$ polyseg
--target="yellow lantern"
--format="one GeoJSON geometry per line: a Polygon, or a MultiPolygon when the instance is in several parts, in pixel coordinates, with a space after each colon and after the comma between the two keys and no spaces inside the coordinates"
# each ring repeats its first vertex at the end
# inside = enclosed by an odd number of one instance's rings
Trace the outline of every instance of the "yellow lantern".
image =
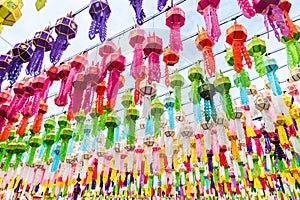
{"type": "Polygon", "coordinates": [[[0,24],[5,25],[11,26],[22,16],[21,9],[23,7],[23,3],[22,0],[0,0],[0,24]]]}

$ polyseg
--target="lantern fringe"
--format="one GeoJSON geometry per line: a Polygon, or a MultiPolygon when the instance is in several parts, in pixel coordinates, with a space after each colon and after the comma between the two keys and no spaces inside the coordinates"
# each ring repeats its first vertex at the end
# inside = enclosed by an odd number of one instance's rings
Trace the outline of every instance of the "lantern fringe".
{"type": "Polygon", "coordinates": [[[240,7],[244,16],[249,19],[255,16],[256,12],[252,6],[249,2],[248,0],[238,0],[239,7],[240,7]]]}
{"type": "Polygon", "coordinates": [[[170,31],[170,49],[177,53],[178,53],[183,50],[181,37],[180,34],[180,25],[175,23],[174,25],[173,23],[173,26],[170,31]]]}

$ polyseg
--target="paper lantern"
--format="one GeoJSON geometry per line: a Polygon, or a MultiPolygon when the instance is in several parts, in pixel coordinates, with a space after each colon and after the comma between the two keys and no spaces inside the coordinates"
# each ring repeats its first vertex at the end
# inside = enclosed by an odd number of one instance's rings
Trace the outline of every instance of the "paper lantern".
{"type": "Polygon", "coordinates": [[[256,36],[254,36],[252,40],[249,42],[248,47],[248,51],[250,56],[254,57],[255,68],[261,78],[266,72],[266,69],[264,65],[263,57],[262,56],[266,51],[266,46],[265,41],[261,39],[256,36]]]}
{"type": "Polygon", "coordinates": [[[110,73],[107,85],[107,98],[109,105],[110,109],[114,108],[114,104],[113,99],[115,99],[117,95],[119,88],[120,81],[119,79],[122,72],[125,71],[126,65],[126,57],[121,54],[121,50],[119,48],[119,50],[109,55],[108,61],[106,65],[107,70],[111,72],[110,73]]]}
{"type": "Polygon", "coordinates": [[[277,63],[275,59],[271,59],[267,58],[264,62],[264,64],[266,68],[267,73],[267,77],[269,81],[269,83],[273,93],[273,95],[277,96],[282,94],[282,91],[279,82],[275,73],[278,68],[278,67],[277,63]]]}
{"type": "Polygon", "coordinates": [[[54,81],[58,81],[59,79],[58,72],[59,74],[59,67],[57,66],[52,65],[46,72],[47,77],[44,84],[45,84],[43,90],[41,94],[41,98],[46,102],[48,98],[48,96],[49,90],[52,85],[54,81]]]}
{"type": "Polygon", "coordinates": [[[31,58],[33,54],[33,50],[31,47],[31,42],[30,44],[27,40],[26,42],[16,44],[11,51],[11,54],[14,56],[10,70],[8,72],[8,80],[9,80],[11,85],[13,85],[15,83],[19,76],[22,68],[22,64],[28,62],[31,58]]]}
{"type": "Polygon", "coordinates": [[[84,91],[86,87],[86,83],[84,77],[84,72],[79,72],[81,73],[76,74],[75,78],[73,82],[73,91],[72,98],[71,102],[72,106],[70,105],[71,109],[72,110],[68,112],[76,113],[79,112],[82,105],[82,103],[84,91]]]}
{"type": "Polygon", "coordinates": [[[168,88],[170,86],[169,73],[169,71],[168,66],[172,66],[176,65],[179,61],[180,56],[169,48],[165,50],[164,49],[163,57],[163,61],[164,61],[166,65],[165,70],[165,84],[168,88]]]}
{"type": "Polygon", "coordinates": [[[146,80],[141,83],[141,85],[140,92],[143,97],[144,95],[143,106],[143,116],[144,118],[148,118],[150,115],[151,101],[151,97],[154,97],[156,93],[156,84],[153,82],[152,84],[148,84],[147,81],[148,80],[146,80]]]}
{"type": "Polygon", "coordinates": [[[151,105],[151,114],[154,118],[154,134],[156,138],[159,136],[160,130],[159,131],[160,125],[161,117],[164,111],[164,106],[159,99],[156,98],[155,101],[154,99],[151,105]]]}
{"type": "Polygon", "coordinates": [[[9,108],[9,103],[7,102],[5,103],[3,103],[0,107],[0,131],[2,132],[3,127],[5,127],[7,112],[9,108]]]}
{"type": "Polygon", "coordinates": [[[22,0],[5,0],[1,2],[0,7],[1,7],[0,12],[0,24],[11,26],[22,16],[21,9],[23,7],[23,3],[22,0]]]}
{"type": "Polygon", "coordinates": [[[200,14],[204,16],[204,18],[206,26],[206,30],[209,36],[212,41],[218,41],[219,38],[221,34],[220,25],[219,26],[218,16],[216,11],[219,6],[220,0],[197,0],[197,5],[198,3],[197,10],[200,14]]]}
{"type": "Polygon", "coordinates": [[[66,156],[69,143],[69,140],[72,138],[73,134],[73,130],[71,128],[67,127],[66,127],[61,131],[60,135],[61,141],[62,139],[60,150],[60,161],[64,161],[66,156]]]}
{"type": "Polygon", "coordinates": [[[34,90],[33,99],[33,103],[31,104],[35,105],[31,107],[31,109],[32,115],[36,115],[38,112],[39,107],[41,99],[42,99],[43,94],[42,94],[44,86],[45,86],[45,82],[46,78],[45,74],[42,72],[41,74],[33,79],[32,87],[34,90]]]}
{"type": "Polygon", "coordinates": [[[175,90],[175,109],[177,112],[180,111],[181,107],[181,88],[182,88],[184,84],[184,79],[183,77],[179,72],[177,68],[174,73],[171,77],[171,83],[170,83],[172,88],[175,90]]]}
{"type": "Polygon", "coordinates": [[[242,25],[235,22],[233,25],[226,30],[226,42],[232,46],[233,57],[234,61],[234,68],[237,73],[238,73],[243,69],[242,56],[243,56],[249,69],[253,66],[252,65],[251,59],[245,46],[244,43],[246,41],[247,35],[247,31],[242,25]]]}
{"type": "Polygon", "coordinates": [[[114,130],[118,125],[118,120],[115,114],[113,113],[115,112],[112,112],[108,114],[107,117],[105,124],[105,125],[108,129],[106,141],[105,145],[106,149],[110,149],[113,146],[114,142],[114,130]]]}
{"type": "Polygon", "coordinates": [[[202,52],[205,68],[205,74],[209,75],[209,77],[212,77],[215,73],[216,69],[215,62],[214,53],[213,55],[212,49],[214,45],[214,41],[210,39],[209,35],[207,33],[204,29],[203,26],[201,31],[198,31],[198,35],[196,38],[195,42],[197,47],[199,51],[203,51],[202,52]]]}
{"type": "Polygon", "coordinates": [[[58,73],[58,76],[61,81],[60,89],[58,94],[55,96],[54,100],[56,105],[59,106],[66,106],[68,103],[68,101],[66,97],[65,98],[61,98],[63,97],[64,89],[65,89],[69,74],[70,74],[70,71],[71,67],[69,63],[66,63],[61,65],[58,73]],[[65,101],[62,101],[63,100],[65,101]]]}
{"type": "Polygon", "coordinates": [[[244,68],[240,73],[236,73],[234,77],[234,82],[237,88],[239,88],[241,101],[242,105],[245,106],[249,105],[249,101],[247,93],[247,88],[250,87],[251,82],[248,74],[245,70],[244,68]]]}
{"type": "Polygon", "coordinates": [[[56,125],[55,120],[54,118],[49,118],[49,119],[45,121],[44,125],[45,129],[45,135],[43,137],[43,143],[46,147],[43,157],[44,162],[47,162],[49,160],[52,146],[55,142],[56,136],[55,132],[54,134],[55,123],[56,125]]]}
{"type": "Polygon", "coordinates": [[[100,40],[102,43],[106,40],[107,30],[107,26],[106,24],[109,17],[110,17],[111,11],[110,7],[107,0],[91,0],[89,11],[90,14],[92,18],[92,22],[89,31],[89,37],[91,40],[94,39],[96,34],[99,33],[100,40]]]}
{"type": "Polygon", "coordinates": [[[143,46],[145,39],[146,41],[146,36],[145,31],[138,26],[136,26],[136,28],[130,32],[130,37],[129,35],[130,40],[129,43],[134,49],[134,54],[133,59],[130,70],[130,74],[135,80],[135,85],[134,98],[136,105],[140,98],[140,94],[139,90],[140,86],[140,82],[146,77],[146,67],[143,58],[143,46]]]}
{"type": "Polygon", "coordinates": [[[97,104],[96,102],[97,111],[99,115],[102,115],[103,111],[104,104],[103,106],[104,100],[104,94],[106,90],[106,82],[104,81],[100,83],[96,86],[97,99],[96,97],[97,101],[96,99],[97,104]]]}
{"type": "Polygon", "coordinates": [[[82,141],[84,137],[84,123],[86,119],[86,117],[85,113],[81,110],[80,111],[76,113],[75,117],[76,123],[76,132],[75,141],[82,141]]]}
{"type": "Polygon", "coordinates": [[[135,12],[137,24],[140,25],[142,25],[144,23],[144,19],[146,16],[142,7],[143,1],[144,0],[129,0],[130,2],[130,4],[133,8],[135,12]]]}
{"type": "Polygon", "coordinates": [[[54,40],[52,36],[51,37],[50,27],[48,26],[42,31],[36,32],[34,37],[32,40],[33,43],[35,47],[36,47],[30,60],[26,68],[26,73],[27,75],[36,76],[40,74],[42,67],[44,57],[44,53],[51,50],[52,45],[54,40]]]}
{"type": "Polygon", "coordinates": [[[168,112],[169,120],[168,119],[169,123],[169,127],[172,129],[176,128],[175,127],[174,109],[174,104],[175,100],[174,99],[171,95],[172,94],[168,94],[164,100],[164,105],[168,112]]]}
{"type": "Polygon", "coordinates": [[[29,154],[27,162],[28,165],[32,165],[32,163],[33,163],[36,150],[40,145],[41,147],[42,140],[41,142],[41,138],[36,134],[38,133],[34,133],[34,134],[29,140],[30,151],[29,154]]]}
{"type": "Polygon", "coordinates": [[[2,167],[2,171],[7,172],[10,166],[11,161],[14,154],[15,154],[15,150],[17,145],[14,139],[16,137],[15,133],[15,129],[12,129],[12,132],[10,134],[10,138],[11,138],[6,148],[6,158],[2,167]]]}
{"type": "Polygon", "coordinates": [[[60,61],[60,60],[64,50],[65,51],[69,45],[68,41],[74,38],[75,38],[77,31],[77,25],[74,20],[74,17],[70,12],[67,16],[60,18],[56,21],[55,27],[55,31],[58,35],[52,47],[50,54],[50,59],[51,63],[56,64],[60,61]]]}
{"type": "Polygon", "coordinates": [[[161,73],[160,69],[160,65],[159,56],[163,53],[163,49],[162,45],[163,42],[161,38],[155,35],[155,33],[154,32],[151,36],[150,32],[149,35],[146,39],[145,45],[143,50],[145,55],[148,59],[148,82],[150,85],[153,81],[160,82],[161,73]]]}
{"type": "Polygon", "coordinates": [[[16,170],[18,167],[21,161],[23,154],[24,153],[27,151],[27,145],[23,140],[23,138],[19,138],[19,140],[16,144],[15,150],[16,156],[15,162],[13,166],[13,170],[14,169],[16,170]]]}
{"type": "Polygon", "coordinates": [[[100,46],[99,50],[99,54],[102,58],[103,57],[99,66],[99,83],[101,83],[103,81],[107,74],[107,60],[110,54],[116,51],[116,47],[114,43],[111,41],[106,41],[105,43],[100,46]]]}
{"type": "Polygon", "coordinates": [[[127,114],[126,117],[128,121],[129,129],[127,139],[127,144],[132,145],[134,145],[136,133],[135,134],[136,121],[139,117],[139,112],[137,108],[135,107],[133,103],[132,103],[127,110],[127,114]]]}
{"type": "Polygon", "coordinates": [[[13,58],[13,56],[9,54],[5,54],[3,55],[4,54],[0,55],[0,89],[3,81],[4,81],[6,73],[9,71],[10,71],[13,58]]]}
{"type": "Polygon", "coordinates": [[[121,104],[123,105],[124,109],[124,114],[123,125],[126,126],[127,126],[129,121],[128,122],[127,116],[126,118],[128,112],[127,111],[130,106],[133,102],[133,97],[130,91],[131,90],[127,90],[121,98],[121,104]]]}
{"type": "Polygon", "coordinates": [[[240,8],[241,9],[243,14],[245,17],[250,19],[251,18],[255,16],[256,12],[252,5],[250,4],[248,0],[237,0],[240,8]]]}
{"type": "Polygon", "coordinates": [[[216,91],[220,93],[222,95],[223,107],[224,110],[226,114],[227,119],[234,119],[235,115],[233,110],[232,101],[230,96],[229,91],[231,87],[231,82],[229,78],[229,77],[224,76],[222,72],[216,74],[216,79],[214,80],[214,84],[216,91]]]}
{"type": "Polygon", "coordinates": [[[170,49],[175,52],[178,53],[183,50],[182,46],[182,42],[180,34],[180,29],[185,23],[185,12],[180,8],[175,5],[173,7],[166,12],[166,25],[171,29],[170,32],[170,49]]]}
{"type": "Polygon", "coordinates": [[[43,118],[44,114],[46,114],[48,109],[48,106],[42,99],[39,105],[39,108],[38,113],[35,117],[32,127],[33,134],[34,133],[39,133],[41,129],[43,118]]]}
{"type": "Polygon", "coordinates": [[[275,26],[275,24],[279,27],[281,34],[285,36],[289,36],[290,30],[286,25],[284,19],[283,13],[279,6],[280,2],[280,0],[266,0],[268,1],[262,0],[252,0],[254,9],[255,9],[257,14],[258,13],[264,15],[264,23],[268,31],[268,23],[270,24],[273,30],[278,41],[280,40],[279,32],[277,30],[275,26]]]}
{"type": "Polygon", "coordinates": [[[43,8],[45,7],[47,0],[36,0],[35,6],[37,11],[39,11],[43,8]]]}
{"type": "Polygon", "coordinates": [[[290,30],[291,32],[294,36],[294,38],[296,33],[297,35],[299,31],[298,31],[297,27],[290,18],[289,14],[290,10],[290,9],[292,5],[288,0],[281,0],[281,4],[280,2],[279,6],[283,13],[283,18],[284,16],[285,23],[290,30]]]}

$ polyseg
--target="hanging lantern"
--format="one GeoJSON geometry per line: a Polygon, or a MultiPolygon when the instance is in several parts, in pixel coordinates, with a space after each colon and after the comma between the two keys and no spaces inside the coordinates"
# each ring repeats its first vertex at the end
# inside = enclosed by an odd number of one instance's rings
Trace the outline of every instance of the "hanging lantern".
{"type": "Polygon", "coordinates": [[[32,106],[34,106],[33,102],[30,99],[30,101],[26,103],[26,104],[21,111],[21,113],[23,116],[21,121],[19,125],[18,126],[16,133],[20,136],[23,137],[25,133],[27,125],[28,125],[29,118],[32,116],[32,110],[31,112],[32,106]]]}
{"type": "Polygon", "coordinates": [[[220,0],[197,0],[197,5],[198,3],[197,10],[200,14],[204,16],[204,18],[206,26],[206,30],[212,42],[213,41],[218,41],[219,38],[221,34],[220,25],[219,26],[218,16],[216,10],[219,6],[220,0]]]}
{"type": "Polygon", "coordinates": [[[145,31],[138,26],[136,26],[136,28],[130,32],[130,37],[129,35],[130,40],[129,43],[134,49],[134,54],[133,59],[130,70],[130,74],[135,80],[135,87],[134,98],[136,104],[138,102],[140,98],[140,94],[139,90],[140,86],[140,82],[146,77],[146,67],[143,58],[143,46],[145,39],[146,41],[146,36],[145,31]]]}
{"type": "Polygon", "coordinates": [[[99,33],[100,40],[102,43],[106,40],[107,32],[107,26],[106,24],[109,17],[110,17],[111,11],[110,7],[107,0],[91,0],[90,9],[89,7],[89,12],[92,18],[92,22],[89,31],[89,36],[90,40],[94,39],[96,34],[99,33]]]}
{"type": "Polygon", "coordinates": [[[59,106],[66,106],[68,103],[67,98],[62,98],[64,92],[64,88],[65,89],[69,74],[70,74],[70,69],[71,67],[69,63],[66,63],[61,65],[58,73],[58,76],[61,81],[60,89],[58,94],[55,96],[54,100],[56,105],[59,106]],[[63,100],[65,101],[60,101],[63,100]]]}
{"type": "Polygon", "coordinates": [[[71,99],[72,105],[72,113],[76,113],[79,112],[82,105],[83,95],[84,91],[86,87],[86,83],[84,77],[84,72],[82,72],[77,74],[73,82],[73,88],[72,101],[71,99]]]}
{"type": "Polygon", "coordinates": [[[10,166],[10,164],[14,154],[15,154],[15,150],[17,145],[15,141],[16,134],[15,133],[15,129],[12,129],[12,130],[9,137],[10,137],[9,143],[8,144],[6,148],[6,158],[2,167],[2,171],[7,172],[10,166]]]}
{"type": "Polygon", "coordinates": [[[30,60],[26,68],[26,73],[27,75],[36,76],[40,74],[42,67],[44,57],[44,53],[51,50],[51,48],[53,41],[53,37],[51,36],[50,27],[48,26],[42,31],[36,32],[34,37],[32,40],[33,43],[35,47],[36,47],[30,60]]]}
{"type": "Polygon", "coordinates": [[[123,125],[126,126],[127,126],[129,121],[128,120],[126,116],[127,116],[128,112],[129,111],[127,111],[130,106],[133,102],[133,97],[130,91],[131,90],[127,90],[121,98],[121,104],[123,105],[124,109],[124,114],[123,125]]]}
{"type": "Polygon", "coordinates": [[[229,91],[231,87],[231,82],[229,78],[229,77],[224,76],[222,72],[216,74],[216,79],[214,80],[214,84],[216,91],[220,93],[222,97],[223,108],[226,114],[227,119],[234,119],[234,115],[235,115],[233,110],[232,101],[230,96],[229,91]]]}
{"type": "Polygon", "coordinates": [[[166,12],[166,25],[171,29],[170,32],[170,49],[176,53],[178,53],[183,50],[182,46],[182,42],[180,34],[180,29],[185,23],[185,12],[180,8],[175,5],[173,7],[166,12]]]}
{"type": "Polygon", "coordinates": [[[151,105],[151,114],[154,118],[154,134],[156,138],[159,136],[160,132],[160,125],[161,117],[164,111],[164,106],[159,99],[156,98],[155,101],[154,99],[151,105]]]}
{"type": "Polygon", "coordinates": [[[172,94],[168,94],[164,100],[164,105],[168,112],[169,118],[169,127],[172,129],[176,128],[175,127],[175,123],[174,119],[175,121],[174,114],[174,98],[170,95],[172,94]]]}
{"type": "Polygon", "coordinates": [[[86,117],[85,113],[81,110],[80,111],[76,113],[75,117],[76,123],[76,132],[75,141],[82,141],[84,137],[84,123],[86,119],[86,117]]]}
{"type": "Polygon", "coordinates": [[[271,118],[269,110],[270,106],[270,103],[267,97],[266,99],[262,94],[258,94],[256,97],[255,103],[255,107],[261,112],[263,119],[263,120],[265,123],[265,129],[269,132],[274,132],[275,130],[275,129],[272,118],[271,118]]]}
{"type": "Polygon", "coordinates": [[[245,17],[250,19],[251,18],[255,16],[256,12],[253,7],[249,2],[248,0],[237,0],[240,8],[241,9],[243,14],[245,17]]]}
{"type": "Polygon", "coordinates": [[[266,46],[265,41],[261,39],[256,36],[254,36],[252,40],[249,42],[248,47],[248,51],[250,56],[254,57],[255,68],[261,78],[266,72],[266,69],[264,65],[263,57],[262,56],[266,51],[266,46]]]}
{"type": "Polygon", "coordinates": [[[203,58],[204,62],[205,70],[205,74],[206,74],[210,77],[211,77],[215,74],[216,70],[214,54],[213,55],[212,49],[214,45],[214,41],[210,39],[209,35],[207,33],[202,26],[202,31],[198,30],[198,34],[195,41],[197,47],[199,51],[202,51],[203,58]]]}
{"type": "Polygon", "coordinates": [[[13,166],[13,169],[16,170],[18,168],[22,158],[24,152],[25,153],[27,150],[27,146],[22,137],[18,139],[20,140],[16,143],[15,151],[16,155],[15,162],[13,166]]]}
{"type": "Polygon", "coordinates": [[[160,82],[161,75],[160,68],[160,64],[159,57],[163,52],[163,46],[162,48],[163,43],[162,39],[154,34],[153,32],[152,36],[149,32],[149,36],[146,39],[145,45],[143,50],[145,55],[148,59],[148,82],[150,85],[153,81],[160,82]]]}
{"type": "Polygon", "coordinates": [[[281,4],[280,2],[279,6],[283,13],[283,18],[284,16],[285,23],[290,30],[292,34],[297,34],[299,32],[296,25],[294,24],[289,15],[290,9],[292,5],[288,0],[281,0],[281,4]]]}
{"type": "Polygon", "coordinates": [[[114,112],[110,112],[112,113],[108,114],[105,125],[108,128],[106,141],[105,145],[106,149],[110,149],[114,144],[114,130],[118,125],[118,120],[114,112]]]}
{"type": "Polygon", "coordinates": [[[54,65],[58,63],[60,60],[63,53],[67,48],[69,44],[68,40],[75,38],[77,31],[77,25],[74,21],[74,15],[73,17],[71,12],[67,16],[60,18],[56,21],[55,27],[55,31],[58,35],[52,47],[50,55],[50,60],[54,65]]]}
{"type": "Polygon", "coordinates": [[[43,143],[46,147],[43,157],[44,162],[47,162],[49,160],[52,146],[54,143],[56,138],[56,134],[54,133],[54,129],[56,124],[55,119],[52,117],[45,121],[44,125],[45,129],[45,132],[43,138],[43,143]]]}
{"type": "Polygon", "coordinates": [[[233,57],[234,63],[234,68],[237,73],[240,73],[243,68],[242,58],[244,57],[247,65],[250,70],[252,66],[252,64],[251,59],[246,48],[244,44],[247,38],[247,31],[241,24],[237,24],[235,21],[234,24],[226,30],[226,42],[232,46],[233,57]]]}
{"type": "Polygon", "coordinates": [[[39,11],[43,8],[45,7],[47,0],[36,0],[35,6],[37,11],[39,11]]]}
{"type": "Polygon", "coordinates": [[[3,55],[4,54],[0,55],[0,90],[1,88],[2,82],[4,81],[6,77],[6,73],[9,71],[10,71],[13,58],[13,56],[9,54],[5,54],[3,55]]]}
{"type": "Polygon", "coordinates": [[[64,113],[63,115],[59,116],[58,123],[59,127],[56,133],[56,137],[55,141],[56,143],[59,142],[60,138],[61,138],[60,135],[62,130],[67,127],[68,123],[67,117],[64,113]]]}
{"type": "Polygon", "coordinates": [[[127,144],[130,145],[134,145],[136,135],[135,130],[136,125],[136,121],[139,117],[139,112],[137,108],[135,107],[133,103],[132,103],[127,110],[127,114],[126,117],[128,121],[129,125],[129,129],[127,139],[127,144]]]}
{"type": "Polygon", "coordinates": [[[239,88],[241,101],[242,105],[245,106],[249,105],[249,101],[247,93],[247,88],[250,87],[251,84],[250,79],[248,74],[249,73],[244,70],[246,69],[243,69],[240,73],[236,73],[234,77],[234,82],[237,88],[239,88]]]}
{"type": "Polygon", "coordinates": [[[16,44],[11,51],[11,52],[13,56],[14,57],[12,61],[10,70],[8,72],[8,80],[9,80],[11,85],[13,85],[15,83],[19,76],[22,69],[22,64],[28,62],[31,58],[33,54],[33,50],[31,47],[31,42],[30,44],[27,40],[26,42],[16,44]]]}
{"type": "Polygon", "coordinates": [[[278,68],[278,67],[277,63],[275,59],[269,59],[267,58],[264,62],[265,68],[266,66],[267,77],[274,96],[277,96],[282,94],[282,91],[279,82],[275,73],[278,68]]]}
{"type": "Polygon", "coordinates": [[[91,133],[92,137],[96,138],[98,135],[98,129],[99,131],[98,123],[99,113],[97,111],[97,104],[95,101],[94,104],[92,108],[90,113],[89,114],[91,118],[91,133]]]}
{"type": "Polygon", "coordinates": [[[22,16],[21,9],[23,7],[23,3],[22,0],[5,0],[0,3],[1,10],[0,8],[0,29],[2,29],[2,25],[4,25],[13,26],[16,21],[22,16]]]}
{"type": "Polygon", "coordinates": [[[35,117],[32,127],[33,134],[34,133],[39,133],[41,129],[43,118],[44,114],[46,114],[48,109],[48,106],[42,99],[39,106],[38,114],[35,117]]]}
{"type": "Polygon", "coordinates": [[[31,112],[32,116],[37,114],[38,112],[39,107],[41,99],[42,99],[42,93],[45,83],[46,78],[43,72],[42,73],[42,74],[38,76],[33,79],[32,87],[34,91],[33,98],[32,106],[33,105],[35,105],[31,107],[31,112]]]}
{"type": "Polygon", "coordinates": [[[165,50],[164,49],[163,57],[163,61],[164,61],[166,65],[165,70],[165,84],[168,88],[170,86],[169,73],[168,65],[169,66],[173,66],[179,62],[179,58],[180,58],[178,54],[173,51],[169,48],[165,50]]]}
{"type": "Polygon", "coordinates": [[[298,63],[300,62],[300,46],[298,42],[299,36],[290,37],[282,36],[281,38],[281,42],[285,44],[286,48],[287,58],[287,63],[290,70],[292,70],[298,67],[298,63]]]}
{"type": "Polygon", "coordinates": [[[194,118],[194,120],[198,123],[202,122],[202,114],[201,103],[201,99],[198,92],[198,88],[200,83],[200,81],[202,81],[204,77],[203,76],[202,68],[201,68],[199,63],[197,62],[195,66],[191,67],[188,72],[188,77],[191,82],[192,82],[191,87],[191,100],[193,104],[194,118]]]}
{"type": "Polygon", "coordinates": [[[72,138],[73,134],[73,130],[71,128],[67,127],[63,128],[60,134],[60,137],[62,141],[61,140],[60,155],[60,161],[62,162],[64,161],[66,156],[69,143],[69,140],[72,138]]]}
{"type": "Polygon", "coordinates": [[[100,83],[99,83],[96,88],[97,98],[96,97],[97,104],[96,102],[97,111],[99,115],[102,115],[104,106],[103,104],[104,102],[104,94],[106,90],[106,82],[104,81],[100,83]]]}
{"type": "Polygon", "coordinates": [[[264,23],[266,27],[267,31],[268,31],[269,27],[268,28],[268,23],[270,24],[275,34],[276,38],[280,41],[280,37],[278,32],[276,28],[276,26],[278,26],[282,35],[287,36],[289,35],[290,31],[290,29],[286,26],[283,13],[279,6],[280,4],[280,0],[266,0],[268,1],[262,0],[252,0],[254,9],[255,9],[256,13],[258,13],[264,15],[264,23]]]}
{"type": "Polygon", "coordinates": [[[0,132],[2,132],[3,127],[5,127],[7,112],[9,108],[9,103],[7,102],[3,104],[0,106],[0,132]]]}
{"type": "Polygon", "coordinates": [[[146,16],[142,7],[143,1],[144,0],[129,0],[130,2],[130,4],[133,8],[135,12],[136,16],[136,20],[138,25],[142,25],[144,23],[144,19],[146,16]]]}
{"type": "Polygon", "coordinates": [[[126,63],[126,57],[121,54],[121,50],[120,49],[114,53],[110,54],[108,61],[106,65],[107,70],[111,72],[110,73],[107,85],[107,95],[108,105],[106,105],[112,109],[114,108],[115,103],[114,101],[118,93],[120,81],[120,77],[122,72],[125,71],[126,63]]]}
{"type": "Polygon", "coordinates": [[[45,81],[43,90],[41,94],[42,99],[46,102],[48,98],[49,90],[52,85],[54,81],[58,81],[60,79],[58,74],[59,72],[59,67],[57,66],[52,65],[46,72],[47,78],[45,81]]]}
{"type": "Polygon", "coordinates": [[[0,136],[0,140],[5,141],[7,140],[11,131],[14,127],[13,126],[15,122],[16,124],[19,120],[20,115],[21,114],[17,113],[11,118],[8,118],[8,120],[3,131],[2,132],[0,136]]]}
{"type": "Polygon", "coordinates": [[[91,99],[92,101],[94,97],[95,87],[97,84],[99,79],[98,74],[98,70],[97,66],[92,63],[92,65],[86,69],[85,75],[84,78],[86,84],[87,82],[87,87],[86,85],[84,100],[82,106],[83,111],[84,109],[85,114],[87,114],[90,112],[92,104],[91,99]]]}
{"type": "Polygon", "coordinates": [[[146,119],[150,116],[151,100],[151,97],[154,97],[156,93],[156,84],[153,82],[152,84],[148,84],[147,81],[148,80],[146,80],[141,83],[141,85],[140,92],[143,97],[144,95],[143,106],[143,118],[147,118],[146,119]]]}
{"type": "Polygon", "coordinates": [[[198,90],[200,97],[204,99],[204,110],[205,118],[206,122],[209,122],[211,117],[212,117],[215,122],[217,117],[216,109],[214,105],[213,97],[215,94],[216,93],[213,85],[208,82],[208,80],[203,80],[202,84],[199,85],[198,90]]]}
{"type": "Polygon", "coordinates": [[[107,60],[110,54],[114,53],[116,51],[116,47],[114,43],[111,41],[106,41],[105,43],[100,46],[99,50],[99,54],[102,58],[103,57],[100,64],[99,65],[99,70],[98,68],[99,76],[99,83],[103,82],[107,74],[107,60]]]}
{"type": "Polygon", "coordinates": [[[28,156],[27,163],[28,165],[32,165],[32,164],[34,160],[35,155],[37,148],[41,146],[42,142],[40,137],[39,137],[37,132],[35,133],[34,134],[31,138],[30,138],[28,143],[30,147],[29,155],[28,156]]]}
{"type": "Polygon", "coordinates": [[[11,93],[11,89],[8,87],[3,90],[1,90],[0,95],[0,105],[1,105],[7,102],[11,102],[12,97],[11,93]]]}
{"type": "Polygon", "coordinates": [[[175,109],[177,112],[180,111],[181,107],[181,88],[182,88],[184,84],[184,79],[183,77],[179,72],[177,68],[174,73],[171,77],[171,83],[170,83],[172,88],[175,90],[175,109]]]}

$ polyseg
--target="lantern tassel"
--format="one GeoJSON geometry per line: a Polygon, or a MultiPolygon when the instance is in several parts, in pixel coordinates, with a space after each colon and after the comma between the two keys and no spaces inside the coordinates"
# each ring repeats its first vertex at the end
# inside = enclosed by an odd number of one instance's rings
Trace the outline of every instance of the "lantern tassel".
{"type": "Polygon", "coordinates": [[[160,73],[160,68],[159,55],[153,52],[148,56],[149,67],[148,68],[148,83],[150,84],[154,81],[156,81],[158,83],[160,82],[161,72],[160,73]]]}
{"type": "Polygon", "coordinates": [[[64,50],[65,51],[69,45],[67,37],[63,35],[58,35],[55,42],[54,43],[51,50],[50,55],[50,60],[52,64],[56,65],[58,63],[62,56],[64,50]]]}
{"type": "Polygon", "coordinates": [[[44,48],[36,47],[36,48],[30,60],[30,61],[26,67],[26,74],[29,75],[34,76],[38,76],[40,74],[43,62],[44,57],[44,53],[45,49],[44,48]]]}
{"type": "Polygon", "coordinates": [[[183,50],[181,37],[180,34],[180,25],[175,23],[171,29],[170,34],[170,49],[171,49],[175,52],[177,53],[183,50]]]}
{"type": "Polygon", "coordinates": [[[220,25],[219,26],[218,16],[215,8],[211,6],[209,6],[209,7],[205,9],[203,14],[205,22],[207,29],[208,34],[212,41],[218,41],[219,38],[221,34],[220,25]]]}
{"type": "Polygon", "coordinates": [[[212,52],[212,47],[210,47],[206,46],[203,50],[202,52],[203,54],[205,70],[205,73],[209,75],[209,77],[212,77],[215,73],[216,71],[215,60],[214,56],[212,52]]]}
{"type": "Polygon", "coordinates": [[[256,12],[249,2],[248,0],[238,0],[238,3],[241,9],[244,16],[249,19],[255,16],[256,12]]]}
{"type": "Polygon", "coordinates": [[[158,11],[162,11],[163,9],[166,5],[168,0],[158,0],[158,2],[157,7],[158,11]]]}

